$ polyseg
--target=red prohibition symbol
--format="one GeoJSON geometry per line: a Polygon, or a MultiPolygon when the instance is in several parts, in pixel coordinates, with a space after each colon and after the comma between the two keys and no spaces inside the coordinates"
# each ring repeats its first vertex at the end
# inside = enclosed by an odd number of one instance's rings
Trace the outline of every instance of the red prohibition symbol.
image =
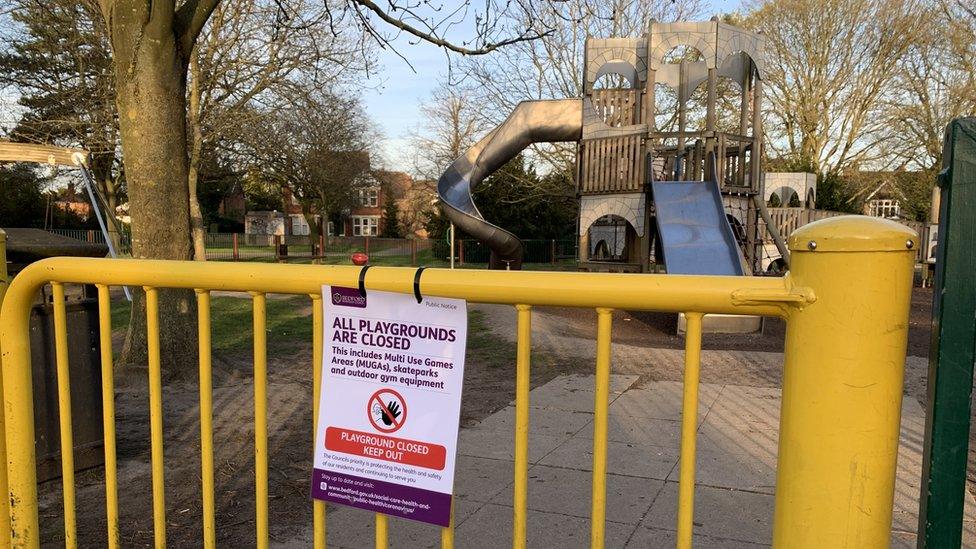
{"type": "Polygon", "coordinates": [[[392,389],[385,388],[377,391],[370,397],[367,403],[367,415],[372,426],[379,431],[385,433],[391,433],[401,429],[407,417],[407,408],[405,400],[399,393],[392,389]]]}

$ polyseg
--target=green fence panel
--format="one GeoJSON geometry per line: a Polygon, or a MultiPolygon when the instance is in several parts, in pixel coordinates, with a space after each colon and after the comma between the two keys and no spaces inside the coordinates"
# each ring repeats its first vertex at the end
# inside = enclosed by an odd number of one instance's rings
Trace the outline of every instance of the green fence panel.
{"type": "Polygon", "coordinates": [[[976,118],[953,120],[947,130],[940,184],[942,194],[933,309],[933,334],[929,363],[925,445],[923,463],[919,524],[919,547],[940,548],[961,547],[965,497],[974,363],[976,359],[976,191],[976,118]]]}

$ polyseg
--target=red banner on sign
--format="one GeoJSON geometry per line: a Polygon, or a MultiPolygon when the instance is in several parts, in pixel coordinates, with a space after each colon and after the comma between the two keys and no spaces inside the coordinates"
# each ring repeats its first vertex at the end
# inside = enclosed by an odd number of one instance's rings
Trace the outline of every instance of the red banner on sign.
{"type": "Polygon", "coordinates": [[[446,457],[446,450],[444,446],[422,442],[335,427],[327,427],[325,445],[327,449],[338,452],[438,470],[444,470],[446,457]]]}

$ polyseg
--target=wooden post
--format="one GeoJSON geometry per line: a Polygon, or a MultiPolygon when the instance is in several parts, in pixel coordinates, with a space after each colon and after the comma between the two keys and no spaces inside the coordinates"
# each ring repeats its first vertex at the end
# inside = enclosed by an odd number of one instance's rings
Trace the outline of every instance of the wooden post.
{"type": "Polygon", "coordinates": [[[86,238],[87,242],[92,243],[94,242],[93,234],[93,230],[88,230],[86,234],[86,238]]]}
{"type": "Polygon", "coordinates": [[[325,255],[325,238],[324,234],[320,231],[319,238],[319,248],[318,255],[323,256],[325,255]]]}
{"type": "Polygon", "coordinates": [[[239,248],[238,233],[234,232],[233,235],[233,260],[238,262],[239,258],[239,248]]]}
{"type": "MultiPolygon", "coordinates": [[[[750,59],[746,64],[742,78],[740,112],[739,135],[743,137],[748,136],[749,126],[749,97],[751,90],[752,66],[752,62],[750,59]]],[[[740,186],[745,186],[745,150],[746,142],[742,141],[740,136],[737,147],[737,171],[735,185],[740,186]]]]}
{"type": "Polygon", "coordinates": [[[369,253],[369,236],[364,236],[364,252],[367,256],[369,253]]]}
{"type": "MultiPolygon", "coordinates": [[[[716,153],[715,133],[716,129],[716,107],[717,85],[717,70],[713,68],[708,69],[707,84],[706,123],[705,157],[707,158],[708,153],[716,153]]],[[[704,180],[709,180],[717,177],[712,167],[706,163],[704,170],[704,180]]],[[[717,164],[724,162],[724,158],[718,156],[715,169],[720,169],[717,164]]]]}
{"type": "Polygon", "coordinates": [[[725,187],[726,183],[725,179],[727,158],[726,151],[726,135],[723,133],[718,136],[717,143],[717,147],[715,167],[717,173],[711,175],[717,179],[720,189],[725,187]]]}
{"type": "Polygon", "coordinates": [[[411,247],[411,266],[417,266],[417,243],[416,239],[410,239],[411,247]]]}
{"type": "Polygon", "coordinates": [[[753,201],[747,199],[746,212],[746,261],[749,267],[750,271],[754,273],[762,269],[761,261],[757,261],[757,249],[761,240],[756,238],[758,233],[757,212],[753,201]]]}
{"type": "Polygon", "coordinates": [[[686,62],[682,60],[679,64],[678,107],[678,130],[679,134],[677,142],[675,169],[680,174],[675,174],[675,180],[687,180],[687,162],[683,167],[681,161],[684,154],[686,122],[686,112],[687,108],[686,103],[688,99],[689,92],[688,88],[686,62]]]}
{"type": "Polygon", "coordinates": [[[753,94],[753,143],[750,161],[750,170],[751,178],[750,185],[753,190],[758,192],[761,187],[760,183],[761,173],[761,161],[763,137],[763,133],[760,102],[761,102],[762,86],[762,81],[757,78],[753,82],[753,86],[752,90],[753,94]]]}

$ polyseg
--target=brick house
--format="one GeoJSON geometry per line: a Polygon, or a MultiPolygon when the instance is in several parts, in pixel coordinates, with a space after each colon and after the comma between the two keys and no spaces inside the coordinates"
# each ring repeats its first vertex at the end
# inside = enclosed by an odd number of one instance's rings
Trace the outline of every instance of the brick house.
{"type": "Polygon", "coordinates": [[[373,174],[367,176],[369,180],[359,191],[358,204],[350,209],[342,218],[342,236],[379,236],[383,231],[385,222],[384,215],[384,207],[387,195],[386,189],[380,183],[373,174]]]}
{"type": "Polygon", "coordinates": [[[404,199],[413,187],[414,181],[407,173],[397,171],[375,170],[369,174],[369,183],[359,191],[359,200],[357,205],[349,210],[347,214],[343,216],[343,236],[378,236],[384,233],[386,225],[389,221],[386,217],[386,204],[391,195],[396,202],[402,216],[404,209],[404,199]]]}
{"type": "MultiPolygon", "coordinates": [[[[327,226],[327,236],[378,236],[383,234],[386,223],[385,212],[388,197],[392,194],[399,207],[404,208],[403,200],[415,183],[410,176],[403,172],[380,170],[373,170],[366,174],[358,193],[358,198],[355,205],[335,216],[331,216],[327,226]]],[[[311,230],[302,212],[301,205],[286,186],[282,191],[283,211],[257,211],[247,212],[244,216],[246,234],[290,235],[308,235],[311,230]]]]}
{"type": "Polygon", "coordinates": [[[248,211],[244,216],[245,234],[276,235],[297,235],[304,236],[310,234],[310,228],[304,216],[300,205],[293,195],[291,190],[286,187],[282,189],[284,211],[248,211]]]}
{"type": "Polygon", "coordinates": [[[56,208],[66,212],[70,212],[80,217],[83,221],[87,221],[91,214],[91,206],[87,199],[81,196],[77,191],[74,182],[69,182],[66,188],[59,192],[52,205],[56,208]]]}

